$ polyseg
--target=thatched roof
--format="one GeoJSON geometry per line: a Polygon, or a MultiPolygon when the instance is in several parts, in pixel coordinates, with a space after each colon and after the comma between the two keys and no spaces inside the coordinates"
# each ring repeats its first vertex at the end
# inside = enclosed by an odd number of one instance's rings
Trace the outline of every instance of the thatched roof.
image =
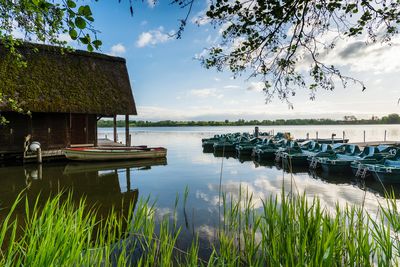
{"type": "Polygon", "coordinates": [[[27,67],[17,67],[4,46],[0,45],[0,91],[7,96],[13,97],[22,103],[22,107],[33,112],[55,112],[99,114],[103,115],[126,114],[135,115],[137,114],[129,79],[125,59],[97,53],[91,53],[77,50],[72,52],[64,51],[62,52],[60,48],[51,46],[26,43],[18,48],[27,63],[27,67]]]}

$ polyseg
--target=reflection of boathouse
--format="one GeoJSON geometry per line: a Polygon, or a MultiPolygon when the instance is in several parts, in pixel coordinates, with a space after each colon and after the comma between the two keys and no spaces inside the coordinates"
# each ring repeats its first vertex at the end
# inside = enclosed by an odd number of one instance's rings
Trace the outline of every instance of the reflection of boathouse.
{"type": "MultiPolygon", "coordinates": [[[[32,112],[30,116],[10,111],[9,107],[0,106],[0,112],[10,123],[0,126],[0,159],[9,155],[20,157],[24,149],[24,141],[26,136],[31,135],[31,140],[40,142],[43,151],[56,151],[66,147],[87,145],[85,146],[97,146],[97,120],[102,117],[114,117],[114,122],[117,114],[124,115],[128,126],[128,116],[137,114],[124,58],[80,51],[68,52],[56,47],[27,43],[17,48],[27,63],[27,67],[17,67],[4,47],[0,45],[0,90],[4,96],[16,99],[24,110],[32,112]]],[[[129,139],[129,132],[126,126],[126,135],[129,139]]]]}

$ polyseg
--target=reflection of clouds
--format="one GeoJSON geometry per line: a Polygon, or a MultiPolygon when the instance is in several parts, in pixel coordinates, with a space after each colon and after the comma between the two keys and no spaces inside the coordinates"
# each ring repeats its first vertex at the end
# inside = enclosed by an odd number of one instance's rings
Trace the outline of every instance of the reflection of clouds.
{"type": "Polygon", "coordinates": [[[176,210],[175,214],[176,213],[174,217],[174,211],[172,208],[162,207],[157,207],[155,211],[155,217],[156,221],[161,221],[166,218],[173,219],[178,217],[178,213],[176,210]]]}
{"type": "MultiPolygon", "coordinates": [[[[337,203],[342,207],[348,204],[363,205],[363,200],[365,209],[370,212],[375,213],[378,209],[380,204],[384,204],[384,199],[370,192],[366,192],[357,187],[346,184],[335,184],[324,182],[320,180],[313,179],[306,177],[309,175],[294,175],[292,180],[289,176],[284,178],[279,174],[272,179],[264,175],[257,176],[255,180],[250,182],[226,181],[222,186],[222,190],[226,195],[228,200],[232,199],[238,202],[241,193],[241,199],[244,200],[247,195],[253,195],[253,200],[254,208],[262,208],[262,201],[272,197],[278,196],[278,201],[284,187],[287,194],[292,190],[294,193],[305,194],[308,200],[312,201],[315,196],[318,196],[322,205],[327,208],[327,211],[334,211],[337,203]]],[[[208,184],[209,192],[196,191],[196,197],[205,201],[214,206],[218,206],[218,200],[219,184],[208,184]]]]}
{"type": "MultiPolygon", "coordinates": [[[[213,195],[202,192],[199,190],[197,190],[196,193],[196,197],[197,199],[201,199],[206,202],[212,204],[214,207],[214,205],[218,205],[219,199],[218,195],[213,195]]],[[[208,186],[210,191],[214,191],[213,188],[210,188],[210,185],[208,186]]]]}
{"type": "Polygon", "coordinates": [[[191,160],[193,164],[207,165],[217,163],[215,162],[219,162],[215,157],[208,155],[201,154],[191,157],[191,160]]]}
{"type": "Polygon", "coordinates": [[[209,225],[204,224],[200,226],[195,228],[195,232],[198,234],[201,239],[205,239],[209,241],[211,244],[214,240],[216,235],[216,231],[215,227],[213,227],[209,225]]]}

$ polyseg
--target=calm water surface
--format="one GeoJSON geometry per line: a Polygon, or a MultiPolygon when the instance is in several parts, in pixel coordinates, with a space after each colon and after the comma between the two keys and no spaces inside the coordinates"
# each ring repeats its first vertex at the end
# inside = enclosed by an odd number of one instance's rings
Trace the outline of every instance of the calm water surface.
{"type": "MultiPolygon", "coordinates": [[[[130,162],[94,163],[62,163],[44,164],[42,168],[36,165],[16,166],[5,166],[0,168],[0,215],[3,215],[23,188],[32,199],[39,194],[46,196],[62,190],[74,189],[76,199],[84,195],[89,203],[96,203],[106,212],[110,207],[121,200],[151,196],[151,200],[157,200],[157,216],[161,218],[167,216],[172,218],[177,193],[181,201],[177,210],[177,221],[183,227],[182,237],[178,243],[183,249],[195,234],[199,234],[202,248],[206,251],[214,237],[218,221],[219,191],[222,165],[222,190],[237,199],[239,191],[252,193],[256,207],[261,207],[261,200],[282,192],[282,186],[287,191],[305,193],[308,197],[319,196],[323,204],[329,209],[333,209],[336,203],[343,205],[347,203],[358,204],[365,202],[365,209],[375,213],[384,192],[383,184],[373,181],[362,181],[354,179],[351,175],[331,176],[321,172],[309,172],[308,168],[294,170],[293,176],[280,167],[271,162],[262,164],[246,159],[216,157],[212,154],[202,152],[201,139],[219,133],[252,131],[255,127],[197,127],[131,128],[132,140],[133,145],[165,146],[168,150],[167,160],[130,162]],[[182,199],[187,185],[189,192],[186,208],[183,210],[182,199]]],[[[297,138],[304,138],[308,132],[312,138],[317,130],[320,138],[329,137],[335,132],[341,138],[343,130],[350,141],[362,141],[365,129],[367,141],[383,140],[385,130],[387,130],[387,140],[400,140],[400,127],[395,125],[363,126],[347,126],[305,126],[259,127],[263,131],[289,131],[297,138]]],[[[112,139],[112,128],[99,128],[99,138],[107,137],[112,139]]],[[[385,184],[386,189],[394,189],[396,196],[400,197],[400,185],[385,184]]],[[[118,129],[119,137],[124,138],[124,128],[118,129]]]]}

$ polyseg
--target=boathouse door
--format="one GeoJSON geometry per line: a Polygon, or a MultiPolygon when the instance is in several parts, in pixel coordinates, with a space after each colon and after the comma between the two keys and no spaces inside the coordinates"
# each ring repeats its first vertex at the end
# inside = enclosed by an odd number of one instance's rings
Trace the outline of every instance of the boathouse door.
{"type": "Polygon", "coordinates": [[[71,114],[70,122],[71,132],[71,145],[83,144],[87,144],[87,126],[86,122],[88,117],[84,114],[71,114]]]}
{"type": "Polygon", "coordinates": [[[96,115],[88,114],[71,114],[70,121],[71,145],[85,145],[89,146],[94,145],[96,136],[96,130],[97,124],[96,115]]]}

